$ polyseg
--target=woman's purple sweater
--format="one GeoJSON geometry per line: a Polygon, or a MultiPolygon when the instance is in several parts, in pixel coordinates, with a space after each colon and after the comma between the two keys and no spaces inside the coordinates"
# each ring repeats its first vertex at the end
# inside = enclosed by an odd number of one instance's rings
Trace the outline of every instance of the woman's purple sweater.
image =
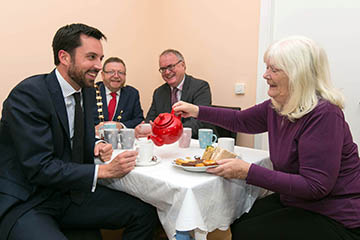
{"type": "Polygon", "coordinates": [[[324,100],[320,100],[314,110],[294,122],[289,121],[286,117],[280,115],[273,109],[270,99],[260,104],[242,111],[237,111],[229,109],[222,109],[200,106],[198,119],[216,124],[235,132],[240,132],[253,134],[257,133],[268,132],[270,158],[273,164],[274,171],[252,164],[246,178],[247,183],[265,188],[280,194],[282,203],[287,206],[292,206],[305,209],[325,215],[341,223],[348,228],[360,227],[360,163],[357,146],[353,141],[349,127],[340,108],[324,100]]]}

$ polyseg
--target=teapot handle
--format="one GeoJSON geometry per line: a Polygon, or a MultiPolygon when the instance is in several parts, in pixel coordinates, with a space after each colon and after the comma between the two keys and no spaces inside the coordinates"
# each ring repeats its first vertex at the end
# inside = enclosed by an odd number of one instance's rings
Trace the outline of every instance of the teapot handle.
{"type": "Polygon", "coordinates": [[[171,111],[171,114],[178,118],[180,121],[181,119],[181,114],[177,115],[175,115],[174,110],[173,108],[171,111]]]}

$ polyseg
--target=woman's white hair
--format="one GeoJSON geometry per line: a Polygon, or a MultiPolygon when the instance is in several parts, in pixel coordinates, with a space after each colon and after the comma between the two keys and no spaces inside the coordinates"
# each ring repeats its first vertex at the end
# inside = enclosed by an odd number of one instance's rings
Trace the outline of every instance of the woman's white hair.
{"type": "Polygon", "coordinates": [[[269,47],[265,53],[264,60],[267,61],[276,68],[282,70],[289,77],[289,99],[285,105],[281,106],[272,98],[272,102],[276,110],[282,115],[286,116],[292,121],[300,118],[314,109],[317,104],[319,99],[325,99],[333,104],[338,106],[342,109],[344,105],[343,95],[333,85],[331,81],[328,60],[325,51],[312,40],[302,36],[292,36],[276,42],[269,47]]]}

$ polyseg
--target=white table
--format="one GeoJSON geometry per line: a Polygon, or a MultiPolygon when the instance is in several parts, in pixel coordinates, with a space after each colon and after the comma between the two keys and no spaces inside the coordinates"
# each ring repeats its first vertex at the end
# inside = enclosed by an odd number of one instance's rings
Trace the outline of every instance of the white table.
{"type": "MultiPolygon", "coordinates": [[[[160,147],[155,147],[154,154],[160,159],[160,163],[154,166],[142,167],[137,167],[123,178],[119,179],[109,179],[103,180],[99,183],[114,189],[123,191],[137,197],[150,204],[156,207],[160,220],[167,235],[171,239],[175,234],[176,230],[181,231],[189,231],[194,230],[195,240],[205,240],[208,232],[211,232],[217,229],[223,230],[227,230],[232,222],[244,213],[249,210],[256,199],[262,191],[260,188],[246,184],[243,180],[226,179],[207,173],[203,173],[189,172],[177,167],[172,166],[172,161],[177,158],[192,157],[196,155],[202,155],[204,149],[199,149],[199,144],[197,140],[192,140],[190,148],[179,148],[177,143],[160,147]]],[[[270,168],[271,164],[269,160],[268,152],[249,148],[240,147],[236,146],[234,151],[246,161],[270,168]]],[[[114,157],[120,150],[115,150],[113,155],[114,157]]]]}

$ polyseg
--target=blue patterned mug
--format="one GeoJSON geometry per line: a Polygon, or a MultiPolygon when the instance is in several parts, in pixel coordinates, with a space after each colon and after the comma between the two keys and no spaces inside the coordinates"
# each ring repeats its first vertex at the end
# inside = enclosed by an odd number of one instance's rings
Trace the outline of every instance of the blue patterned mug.
{"type": "Polygon", "coordinates": [[[217,141],[217,136],[214,134],[212,129],[205,129],[203,128],[198,130],[198,134],[199,140],[200,148],[204,149],[209,145],[211,145],[217,141]]]}

